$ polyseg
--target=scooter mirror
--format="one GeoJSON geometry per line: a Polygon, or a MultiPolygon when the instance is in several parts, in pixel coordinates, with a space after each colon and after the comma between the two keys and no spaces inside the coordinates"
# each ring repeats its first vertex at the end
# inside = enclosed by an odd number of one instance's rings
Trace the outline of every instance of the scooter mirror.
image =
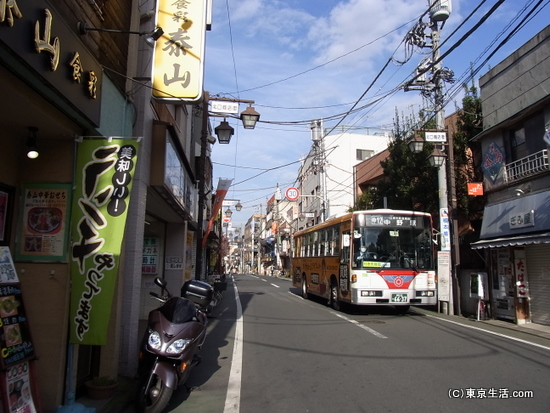
{"type": "Polygon", "coordinates": [[[167,282],[163,279],[159,278],[161,277],[156,277],[154,281],[156,285],[164,289],[166,288],[167,282]]]}

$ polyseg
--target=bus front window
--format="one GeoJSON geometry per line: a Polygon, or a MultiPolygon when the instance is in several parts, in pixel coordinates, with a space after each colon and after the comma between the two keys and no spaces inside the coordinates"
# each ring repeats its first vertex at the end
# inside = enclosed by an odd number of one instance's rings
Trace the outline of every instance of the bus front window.
{"type": "Polygon", "coordinates": [[[364,227],[356,231],[361,235],[353,240],[353,255],[354,259],[352,264],[354,268],[375,268],[432,269],[433,265],[430,235],[425,229],[410,227],[390,228],[364,227]]]}

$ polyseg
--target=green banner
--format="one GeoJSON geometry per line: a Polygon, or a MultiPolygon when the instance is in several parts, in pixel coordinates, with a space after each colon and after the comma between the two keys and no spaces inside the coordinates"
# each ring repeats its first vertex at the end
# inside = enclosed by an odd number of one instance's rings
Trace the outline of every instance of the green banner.
{"type": "Polygon", "coordinates": [[[75,344],[98,345],[105,345],[116,282],[119,261],[132,185],[132,177],[137,162],[138,142],[134,139],[114,139],[110,142],[106,139],[85,139],[78,143],[75,186],[72,205],[71,232],[71,279],[70,342],[75,344]]]}

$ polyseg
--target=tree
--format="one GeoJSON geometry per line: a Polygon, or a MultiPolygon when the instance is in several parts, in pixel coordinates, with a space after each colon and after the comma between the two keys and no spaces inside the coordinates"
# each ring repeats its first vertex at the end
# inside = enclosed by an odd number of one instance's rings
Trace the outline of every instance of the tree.
{"type": "Polygon", "coordinates": [[[387,207],[393,209],[415,210],[429,212],[434,216],[438,216],[438,195],[437,170],[429,165],[428,156],[433,149],[433,145],[427,144],[422,152],[417,154],[413,153],[409,150],[408,143],[414,133],[414,129],[433,128],[433,120],[426,120],[423,111],[419,114],[421,121],[416,123],[413,118],[400,117],[396,109],[396,117],[394,121],[393,141],[388,145],[389,157],[381,163],[384,173],[384,179],[380,181],[376,188],[370,188],[364,191],[361,196],[356,202],[355,209],[370,209],[387,207]]]}

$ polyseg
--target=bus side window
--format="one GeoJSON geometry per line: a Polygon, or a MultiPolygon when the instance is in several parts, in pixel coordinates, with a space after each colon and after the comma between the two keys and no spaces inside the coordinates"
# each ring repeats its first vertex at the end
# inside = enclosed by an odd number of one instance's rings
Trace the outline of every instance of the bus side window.
{"type": "Polygon", "coordinates": [[[340,228],[334,228],[333,231],[333,241],[332,239],[333,247],[333,255],[337,256],[340,252],[340,239],[339,234],[340,236],[339,229],[340,228]]]}
{"type": "Polygon", "coordinates": [[[350,232],[345,230],[342,234],[342,243],[341,256],[340,254],[341,259],[341,263],[349,263],[350,257],[350,232]]]}

